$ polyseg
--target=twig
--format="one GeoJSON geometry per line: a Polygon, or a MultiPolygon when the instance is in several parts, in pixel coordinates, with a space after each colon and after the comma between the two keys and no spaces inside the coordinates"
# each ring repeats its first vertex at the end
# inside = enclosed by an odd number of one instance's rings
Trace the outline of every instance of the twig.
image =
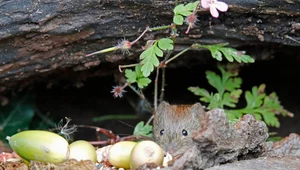
{"type": "Polygon", "coordinates": [[[156,75],[154,85],[154,108],[155,112],[157,108],[157,103],[158,89],[158,83],[159,71],[160,67],[157,67],[156,70],[156,75]]]}
{"type": "Polygon", "coordinates": [[[161,82],[162,80],[161,85],[161,90],[159,102],[162,102],[164,98],[165,86],[166,75],[165,77],[166,70],[165,67],[160,68],[162,69],[162,75],[161,82]]]}
{"type": "Polygon", "coordinates": [[[154,118],[154,114],[152,114],[152,115],[147,122],[146,125],[149,125],[153,119],[154,118]]]}
{"type": "Polygon", "coordinates": [[[134,64],[124,65],[119,65],[119,71],[122,72],[123,72],[122,68],[125,68],[134,67],[140,64],[138,63],[134,64]]]}

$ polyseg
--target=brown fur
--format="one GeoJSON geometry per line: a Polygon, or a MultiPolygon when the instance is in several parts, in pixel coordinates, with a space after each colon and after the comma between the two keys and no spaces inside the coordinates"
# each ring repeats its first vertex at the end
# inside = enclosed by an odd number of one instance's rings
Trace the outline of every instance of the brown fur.
{"type": "Polygon", "coordinates": [[[194,143],[192,139],[192,135],[194,131],[201,131],[200,120],[201,115],[205,112],[201,104],[197,103],[193,105],[171,105],[166,102],[162,102],[158,107],[155,114],[154,120],[153,133],[154,139],[165,151],[170,153],[171,155],[176,156],[181,154],[193,145],[194,143]],[[182,130],[187,130],[187,136],[182,135],[182,130]],[[161,130],[165,130],[163,135],[160,134],[161,130]]]}

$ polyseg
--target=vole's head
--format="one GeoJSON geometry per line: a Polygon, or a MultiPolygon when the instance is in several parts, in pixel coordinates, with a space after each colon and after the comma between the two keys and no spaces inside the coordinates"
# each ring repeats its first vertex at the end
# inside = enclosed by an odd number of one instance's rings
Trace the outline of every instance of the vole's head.
{"type": "Polygon", "coordinates": [[[165,151],[169,153],[173,156],[176,156],[182,154],[189,148],[194,144],[192,139],[192,135],[194,131],[200,131],[200,123],[199,118],[202,113],[204,113],[204,109],[200,103],[197,103],[193,105],[171,105],[166,102],[162,102],[158,107],[155,114],[154,120],[153,133],[154,139],[165,151]]]}

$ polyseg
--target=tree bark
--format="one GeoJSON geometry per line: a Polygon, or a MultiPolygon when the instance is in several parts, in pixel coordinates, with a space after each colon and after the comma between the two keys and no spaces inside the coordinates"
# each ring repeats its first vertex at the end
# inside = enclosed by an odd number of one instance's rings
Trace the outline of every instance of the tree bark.
{"type": "MultiPolygon", "coordinates": [[[[175,1],[157,0],[83,0],[13,0],[9,1],[0,1],[0,82],[4,87],[19,81],[51,74],[66,69],[77,71],[87,69],[99,65],[111,63],[115,66],[113,70],[100,70],[101,74],[117,70],[116,66],[129,60],[137,60],[139,55],[146,40],[169,36],[170,31],[160,31],[148,33],[134,47],[130,55],[124,55],[116,52],[86,57],[86,54],[116,45],[120,39],[126,38],[131,41],[138,37],[147,26],[152,27],[171,24],[172,20],[175,1]]],[[[238,47],[250,46],[276,49],[281,46],[300,47],[300,0],[224,0],[229,6],[229,11],[221,14],[217,19],[211,17],[208,10],[199,9],[197,26],[187,35],[185,35],[186,25],[178,27],[179,38],[177,38],[175,51],[179,51],[194,43],[219,43],[228,42],[231,46],[238,47]]],[[[260,60],[263,56],[256,56],[260,60]]]]}

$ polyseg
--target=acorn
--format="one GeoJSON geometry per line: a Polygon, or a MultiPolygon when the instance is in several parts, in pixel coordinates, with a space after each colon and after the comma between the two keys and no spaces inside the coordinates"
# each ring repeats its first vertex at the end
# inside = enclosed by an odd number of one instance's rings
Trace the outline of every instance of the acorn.
{"type": "Polygon", "coordinates": [[[121,141],[111,146],[109,150],[108,156],[108,160],[110,164],[118,168],[130,169],[130,158],[131,152],[133,148],[137,143],[132,141],[121,141]]]}
{"type": "Polygon", "coordinates": [[[55,163],[60,163],[68,159],[69,155],[69,145],[67,141],[61,136],[55,133],[47,131],[39,130],[27,130],[18,133],[10,137],[5,137],[9,142],[9,144],[14,151],[24,160],[29,162],[33,160],[44,162],[55,163]]]}
{"type": "Polygon", "coordinates": [[[84,160],[90,160],[96,163],[97,155],[96,156],[96,151],[93,145],[88,142],[84,140],[77,140],[79,141],[75,141],[69,145],[70,151],[69,159],[73,158],[74,159],[79,160],[77,161],[84,160]]]}
{"type": "Polygon", "coordinates": [[[161,166],[163,163],[164,157],[164,153],[162,148],[157,144],[153,141],[147,140],[143,141],[142,141],[135,145],[131,153],[130,158],[130,168],[135,169],[144,164],[149,163],[154,163],[158,166],[161,166]]]}

